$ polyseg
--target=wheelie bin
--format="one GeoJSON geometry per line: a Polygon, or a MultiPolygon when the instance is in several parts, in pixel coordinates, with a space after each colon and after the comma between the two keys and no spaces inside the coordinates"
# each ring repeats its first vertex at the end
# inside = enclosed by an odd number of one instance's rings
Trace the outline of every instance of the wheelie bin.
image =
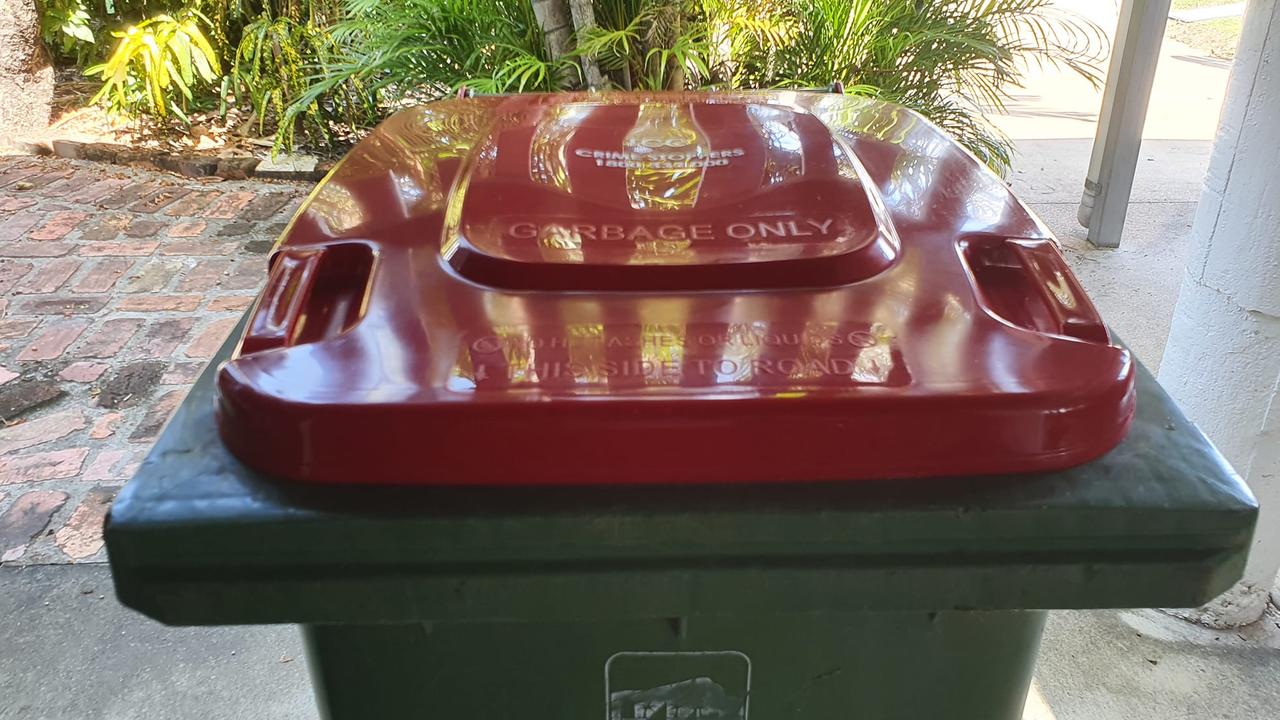
{"type": "Polygon", "coordinates": [[[1257,508],[1240,479],[1105,326],[1046,230],[1001,181],[933,125],[903,108],[838,93],[784,92],[730,94],[566,94],[458,98],[400,112],[371,134],[317,188],[277,244],[264,290],[112,507],[105,534],[121,602],[170,625],[301,623],[322,715],[334,718],[406,717],[807,718],[1012,720],[1020,715],[1048,608],[1195,606],[1227,588],[1241,574],[1257,508]]]}

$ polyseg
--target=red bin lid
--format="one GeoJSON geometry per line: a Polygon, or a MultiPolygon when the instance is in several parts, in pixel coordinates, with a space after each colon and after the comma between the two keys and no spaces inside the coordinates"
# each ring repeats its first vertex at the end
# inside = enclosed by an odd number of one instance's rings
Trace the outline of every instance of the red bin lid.
{"type": "Polygon", "coordinates": [[[398,113],[361,142],[314,192],[276,246],[265,287],[235,355],[219,370],[219,427],[226,445],[249,466],[299,481],[418,484],[592,484],[805,481],[1002,473],[1062,468],[1100,456],[1122,439],[1134,412],[1133,367],[1128,352],[1115,344],[1046,230],[1000,181],[940,130],[907,109],[867,99],[818,93],[779,92],[746,94],[530,95],[445,100],[398,113]]]}

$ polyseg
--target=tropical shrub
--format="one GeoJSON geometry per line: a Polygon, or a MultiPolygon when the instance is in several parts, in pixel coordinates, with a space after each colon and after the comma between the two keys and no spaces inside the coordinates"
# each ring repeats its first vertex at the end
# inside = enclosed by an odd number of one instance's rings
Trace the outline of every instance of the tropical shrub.
{"type": "Polygon", "coordinates": [[[552,61],[545,50],[529,0],[346,0],[345,18],[332,28],[332,35],[345,51],[343,61],[326,67],[294,105],[290,114],[295,116],[313,103],[328,97],[345,82],[356,81],[377,99],[379,106],[393,106],[407,99],[444,95],[465,84],[485,92],[557,90],[578,81],[577,66],[568,58],[552,61]]]}
{"type": "Polygon", "coordinates": [[[1021,82],[1028,63],[1060,64],[1096,83],[1106,39],[1095,25],[1054,7],[1053,0],[590,0],[594,21],[582,23],[565,46],[548,41],[530,0],[113,0],[111,17],[96,16],[97,0],[47,0],[46,35],[79,57],[122,21],[138,23],[112,34],[120,40],[107,62],[89,69],[105,81],[99,96],[121,113],[182,116],[191,102],[246,105],[260,132],[275,132],[277,147],[325,144],[374,123],[394,107],[451,93],[464,86],[480,92],[551,91],[582,87],[589,77],[599,86],[629,89],[824,87],[838,81],[850,92],[890,100],[918,111],[950,132],[993,168],[1008,167],[1010,143],[983,115],[1001,109],[1021,82]]]}
{"type": "Polygon", "coordinates": [[[41,9],[41,28],[42,38],[49,49],[56,57],[67,58],[78,64],[85,62],[94,50],[96,39],[94,32],[95,23],[84,0],[48,0],[41,9]]]}
{"type": "Polygon", "coordinates": [[[706,22],[701,4],[684,0],[676,2],[659,2],[655,0],[597,0],[594,4],[596,25],[579,31],[575,53],[598,61],[609,74],[611,83],[625,90],[640,89],[659,90],[701,85],[712,79],[708,61],[712,51],[710,23],[706,22]]]}
{"type": "Polygon", "coordinates": [[[269,10],[264,10],[257,19],[245,26],[233,62],[231,87],[252,109],[260,133],[270,124],[275,130],[278,146],[292,147],[300,133],[309,145],[326,145],[332,143],[334,126],[360,127],[375,120],[376,108],[357,79],[352,78],[328,88],[323,103],[318,96],[292,113],[285,112],[307,91],[311,76],[325,77],[338,58],[339,48],[332,35],[314,21],[304,21],[287,16],[273,17],[269,10]]]}
{"type": "Polygon", "coordinates": [[[594,60],[604,73],[605,84],[625,89],[824,87],[838,81],[850,92],[885,99],[913,108],[947,130],[985,161],[1000,170],[1009,164],[1010,142],[984,118],[984,112],[1001,109],[1021,80],[1027,63],[1060,64],[1097,83],[1105,36],[1088,21],[1056,9],[1049,0],[593,0],[595,25],[579,29],[569,52],[555,58],[549,53],[528,0],[346,0],[346,18],[332,29],[346,60],[329,63],[285,114],[293,117],[329,100],[346,83],[356,81],[376,95],[376,103],[384,108],[402,99],[438,96],[465,85],[483,92],[558,90],[582,85],[576,61],[594,60]]]}
{"type": "Polygon", "coordinates": [[[86,69],[86,75],[99,75],[105,83],[91,102],[107,101],[113,112],[132,114],[147,113],[163,117],[171,113],[183,119],[196,89],[213,87],[222,73],[217,54],[200,25],[209,21],[196,10],[185,10],[173,15],[159,15],[112,34],[121,40],[107,61],[86,69]]]}
{"type": "MultiPolygon", "coordinates": [[[[188,7],[199,10],[205,4],[214,6],[238,4],[249,0],[37,0],[40,4],[42,24],[42,38],[56,61],[82,68],[92,64],[112,49],[112,29],[120,29],[157,15],[175,13],[188,7]]],[[[216,31],[220,24],[215,20],[210,31],[216,31]]]]}
{"type": "Polygon", "coordinates": [[[1096,84],[1102,79],[1098,65],[1107,42],[1100,29],[1087,20],[1054,7],[1051,0],[768,0],[767,10],[745,18],[743,5],[725,0],[707,0],[707,20],[727,37],[713,79],[734,87],[823,86],[839,80],[849,91],[892,101],[916,110],[951,133],[983,160],[998,168],[1008,167],[1010,142],[983,117],[986,111],[1001,111],[1021,82],[1027,62],[1062,65],[1096,84]]]}
{"type": "Polygon", "coordinates": [[[104,83],[92,102],[105,104],[113,114],[131,117],[174,118],[186,125],[191,108],[225,111],[239,105],[250,111],[258,130],[277,134],[283,143],[291,146],[298,131],[309,145],[328,143],[330,127],[335,121],[358,127],[374,121],[368,116],[336,115],[328,109],[357,107],[359,98],[307,108],[297,122],[276,127],[285,110],[307,87],[310,79],[336,51],[336,43],[326,31],[345,9],[342,0],[45,0],[43,24],[46,42],[60,61],[84,67],[90,58],[108,58],[84,70],[104,83]]]}
{"type": "Polygon", "coordinates": [[[1106,47],[1105,35],[1089,21],[1056,8],[1050,0],[688,0],[681,4],[650,0],[594,0],[597,27],[579,33],[578,52],[599,59],[619,86],[630,88],[636,72],[647,72],[649,59],[661,56],[664,65],[677,70],[666,76],[646,75],[639,88],[672,87],[667,77],[683,79],[683,85],[733,88],[824,87],[839,81],[848,92],[882,98],[914,109],[954,135],[984,161],[1001,170],[1009,166],[1010,141],[985,119],[985,112],[1003,110],[1027,63],[1059,64],[1096,83],[1101,79],[1098,64],[1106,47]],[[680,8],[679,17],[671,18],[672,8],[680,8]]]}

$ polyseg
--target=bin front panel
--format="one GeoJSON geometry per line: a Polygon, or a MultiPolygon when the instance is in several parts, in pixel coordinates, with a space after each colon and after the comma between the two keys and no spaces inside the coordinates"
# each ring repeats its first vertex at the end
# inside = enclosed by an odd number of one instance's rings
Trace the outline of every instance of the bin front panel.
{"type": "Polygon", "coordinates": [[[1044,617],[1040,612],[934,613],[917,612],[772,616],[730,620],[663,618],[637,622],[416,624],[392,625],[310,626],[304,629],[318,702],[326,719],[437,716],[483,720],[579,718],[594,720],[658,720],[796,718],[807,720],[911,720],[942,717],[951,720],[1019,720],[1031,678],[1044,617]]]}

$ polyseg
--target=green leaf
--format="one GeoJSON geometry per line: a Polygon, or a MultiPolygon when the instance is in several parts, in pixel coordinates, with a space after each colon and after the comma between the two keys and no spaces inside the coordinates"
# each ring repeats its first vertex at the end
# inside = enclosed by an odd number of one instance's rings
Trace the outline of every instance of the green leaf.
{"type": "Polygon", "coordinates": [[[93,43],[95,39],[92,30],[88,25],[82,24],[69,24],[63,26],[63,32],[67,35],[82,42],[93,43]]]}
{"type": "Polygon", "coordinates": [[[177,34],[170,45],[170,56],[176,60],[182,82],[189,87],[194,83],[195,78],[192,67],[192,48],[185,35],[177,34]]]}
{"type": "Polygon", "coordinates": [[[221,71],[218,62],[217,53],[192,19],[183,25],[182,30],[200,51],[193,54],[196,59],[202,58],[206,61],[203,66],[208,68],[208,75],[204,77],[208,81],[212,81],[221,71]]]}
{"type": "Polygon", "coordinates": [[[166,73],[169,78],[189,102],[192,98],[192,94],[188,85],[175,65],[171,57],[167,57],[164,62],[166,73]]]}

